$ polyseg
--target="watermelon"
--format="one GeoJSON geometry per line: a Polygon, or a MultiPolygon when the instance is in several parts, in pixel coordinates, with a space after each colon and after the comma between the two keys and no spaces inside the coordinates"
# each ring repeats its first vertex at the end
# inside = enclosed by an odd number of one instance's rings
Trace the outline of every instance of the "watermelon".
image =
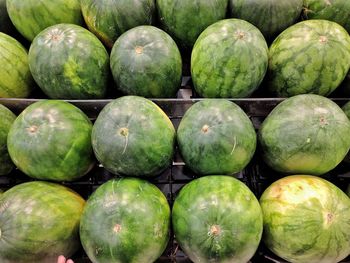
{"type": "Polygon", "coordinates": [[[68,102],[52,100],[44,100],[35,103],[27,107],[17,118],[14,122],[9,132],[7,141],[9,154],[12,160],[19,169],[30,177],[43,180],[62,181],[72,181],[82,176],[88,172],[94,163],[93,153],[90,140],[91,140],[92,123],[82,111],[68,102]]]}
{"type": "Polygon", "coordinates": [[[221,100],[216,99],[212,100],[204,100],[196,103],[189,108],[183,117],[179,125],[177,132],[177,140],[181,154],[187,166],[191,168],[196,173],[201,175],[220,174],[231,174],[236,173],[244,169],[251,159],[256,149],[256,134],[252,123],[248,117],[241,108],[234,103],[226,100],[221,100]]]}
{"type": "Polygon", "coordinates": [[[78,194],[67,188],[57,184],[37,181],[20,184],[8,190],[0,196],[0,262],[5,263],[49,263],[56,262],[59,255],[71,256],[80,247],[79,236],[79,223],[85,202],[78,194]]]}
{"type": "Polygon", "coordinates": [[[82,13],[89,30],[95,34],[105,45],[111,48],[116,40],[121,34],[134,27],[141,25],[147,25],[152,23],[155,17],[155,0],[136,0],[132,1],[128,0],[81,0],[81,5],[82,13]]]}
{"type": "Polygon", "coordinates": [[[275,40],[270,47],[269,52],[269,65],[267,86],[269,86],[271,91],[278,96],[285,97],[308,93],[312,93],[320,95],[327,96],[339,86],[344,79],[350,67],[350,37],[346,30],[334,22],[323,20],[307,20],[294,25],[282,32],[275,40]]]}
{"type": "Polygon", "coordinates": [[[81,25],[83,24],[83,18],[81,13],[80,0],[40,0],[42,1],[34,0],[6,0],[8,14],[12,22],[16,28],[27,40],[32,41],[37,34],[46,28],[53,25],[61,23],[69,23],[81,25]]]}
{"type": "Polygon", "coordinates": [[[269,187],[265,191],[261,197],[260,202],[263,211],[264,231],[263,239],[268,248],[276,254],[289,262],[308,263],[324,263],[339,262],[350,254],[350,200],[341,190],[331,183],[323,179],[317,177],[304,175],[286,177],[275,182],[269,187]]]}
{"type": "Polygon", "coordinates": [[[91,261],[95,263],[117,263],[121,262],[140,263],[145,263],[154,262],[163,252],[169,240],[170,216],[170,207],[164,195],[158,188],[147,181],[135,178],[127,178],[123,179],[117,179],[106,182],[95,191],[88,200],[81,219],[80,230],[81,241],[84,249],[91,261]]]}
{"type": "Polygon", "coordinates": [[[303,19],[323,19],[333,21],[339,24],[345,28],[350,33],[350,1],[346,0],[303,0],[303,4],[304,6],[302,15],[303,19]]]}
{"type": "Polygon", "coordinates": [[[338,105],[326,98],[318,95],[310,94],[305,94],[292,97],[277,105],[264,121],[259,131],[259,140],[264,158],[267,164],[274,169],[280,172],[294,174],[304,174],[321,175],[336,167],[344,158],[350,147],[350,121],[338,105]]]}
{"type": "Polygon", "coordinates": [[[170,36],[163,31],[153,26],[139,26],[128,31],[119,38],[113,47],[110,60],[113,77],[120,90],[127,95],[136,95],[146,97],[175,97],[177,91],[181,85],[182,69],[182,62],[181,55],[176,44],[170,36]]]}
{"type": "Polygon", "coordinates": [[[157,0],[156,2],[159,19],[162,26],[177,42],[183,49],[191,49],[201,32],[210,25],[220,20],[225,18],[228,2],[228,0],[157,0]]]}
{"type": "Polygon", "coordinates": [[[8,153],[7,146],[7,136],[11,126],[15,120],[17,116],[13,114],[9,109],[4,106],[0,104],[0,176],[3,175],[10,173],[14,166],[12,162],[8,153]]]}
{"type": "Polygon", "coordinates": [[[174,126],[166,115],[158,106],[148,99],[136,96],[124,96],[113,101],[106,105],[99,115],[95,122],[92,133],[92,144],[94,152],[97,158],[106,169],[115,174],[134,176],[155,176],[164,170],[170,165],[174,151],[175,133],[174,126]]]}
{"type": "Polygon", "coordinates": [[[268,64],[268,48],[265,40],[263,36],[257,28],[248,22],[238,19],[227,19],[218,22],[208,27],[199,37],[194,46],[191,57],[191,73],[195,89],[198,94],[203,97],[213,98],[218,97],[222,98],[241,97],[247,97],[257,88],[264,78],[268,64]]]}
{"type": "Polygon", "coordinates": [[[34,86],[34,81],[30,72],[28,64],[28,57],[27,50],[15,39],[5,34],[0,32],[0,97],[7,98],[11,97],[15,98],[28,97],[34,86]]]}
{"type": "Polygon", "coordinates": [[[260,29],[263,34],[267,40],[272,40],[281,32],[285,29],[294,24],[299,17],[302,10],[303,4],[303,0],[233,0],[229,0],[229,6],[230,16],[248,21],[260,29]]]}
{"type": "Polygon", "coordinates": [[[109,78],[109,56],[103,44],[89,31],[79,26],[70,24],[60,24],[48,28],[41,32],[33,41],[29,51],[29,64],[32,75],[39,86],[47,96],[53,99],[92,99],[103,98],[105,95],[109,78]]]}
{"type": "Polygon", "coordinates": [[[259,245],[263,229],[262,213],[258,201],[252,192],[241,182],[234,178],[226,176],[207,176],[192,181],[184,186],[175,200],[172,213],[172,220],[175,237],[181,247],[190,259],[194,262],[225,262],[246,263],[253,256],[259,245]]]}

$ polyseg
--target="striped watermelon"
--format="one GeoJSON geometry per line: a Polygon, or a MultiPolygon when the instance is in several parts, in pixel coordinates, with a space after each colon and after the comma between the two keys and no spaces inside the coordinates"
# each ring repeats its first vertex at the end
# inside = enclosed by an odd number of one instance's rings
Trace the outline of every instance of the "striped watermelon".
{"type": "Polygon", "coordinates": [[[242,19],[247,21],[258,27],[263,34],[267,40],[273,40],[275,36],[276,36],[285,29],[293,24],[299,18],[302,8],[303,0],[229,0],[229,6],[230,16],[236,18],[242,19]]]}
{"type": "Polygon", "coordinates": [[[302,15],[303,19],[323,19],[333,21],[341,25],[350,33],[350,0],[303,0],[303,4],[304,6],[302,15]]]}
{"type": "Polygon", "coordinates": [[[349,150],[350,146],[350,122],[339,106],[332,101],[322,96],[311,94],[304,94],[289,98],[277,105],[264,121],[259,130],[259,139],[264,159],[271,168],[280,172],[292,174],[304,174],[321,175],[333,169],[342,161],[349,150]]]}
{"type": "Polygon", "coordinates": [[[45,182],[36,181],[17,185],[0,195],[0,263],[50,263],[57,262],[58,255],[72,256],[80,246],[79,237],[79,227],[80,219],[85,203],[81,196],[74,192],[70,189],[57,184],[45,182]]]}
{"type": "Polygon", "coordinates": [[[71,24],[60,24],[48,28],[41,32],[33,41],[29,51],[29,64],[31,72],[36,82],[48,97],[55,99],[92,99],[103,98],[105,95],[110,75],[109,62],[109,56],[105,48],[95,35],[83,28],[79,26],[71,24]]]}
{"type": "Polygon", "coordinates": [[[81,0],[82,13],[89,30],[95,34],[105,45],[111,48],[118,37],[126,31],[136,26],[152,24],[155,16],[155,0],[136,0],[132,1],[128,0],[81,0]]]}
{"type": "Polygon", "coordinates": [[[272,250],[277,255],[292,263],[335,263],[340,261],[349,255],[350,251],[350,200],[341,190],[331,183],[318,177],[302,175],[291,176],[278,180],[268,187],[261,197],[260,202],[263,213],[264,231],[263,239],[268,248],[272,250]]]}
{"type": "Polygon", "coordinates": [[[282,97],[287,97],[299,94],[312,93],[327,96],[339,86],[344,79],[350,67],[350,37],[346,30],[334,22],[323,20],[307,20],[299,23],[287,29],[277,37],[270,47],[269,54],[268,85],[272,92],[282,97]]]}
{"type": "Polygon", "coordinates": [[[113,77],[120,91],[128,95],[136,95],[146,97],[154,97],[158,98],[171,97],[176,97],[176,93],[181,85],[182,67],[182,61],[180,52],[176,44],[168,34],[158,28],[151,26],[140,26],[129,30],[119,37],[112,49],[111,56],[111,66],[113,77]]]}
{"type": "Polygon", "coordinates": [[[14,25],[21,34],[31,42],[37,34],[46,28],[53,25],[61,23],[69,23],[81,25],[83,22],[80,5],[80,0],[54,0],[56,1],[48,0],[7,0],[7,8],[10,18],[14,25]]]}
{"type": "Polygon", "coordinates": [[[23,98],[29,96],[35,84],[29,69],[28,62],[28,57],[27,50],[15,39],[3,33],[0,33],[0,97],[13,97],[23,98]]]}
{"type": "Polygon", "coordinates": [[[206,176],[192,181],[183,187],[175,200],[172,212],[172,219],[175,237],[181,247],[193,262],[247,263],[257,250],[263,231],[262,213],[257,199],[247,186],[235,178],[227,176],[213,175],[215,176],[206,176]]]}
{"type": "Polygon", "coordinates": [[[91,144],[91,137],[92,123],[82,111],[68,102],[55,100],[41,100],[27,107],[16,119],[10,129],[7,140],[9,155],[18,168],[29,176],[36,179],[56,181],[72,181],[81,177],[91,169],[94,163],[94,159],[91,144]]]}
{"type": "Polygon", "coordinates": [[[202,96],[210,98],[217,97],[223,98],[242,97],[247,97],[257,88],[264,78],[267,69],[268,61],[268,48],[265,39],[259,30],[251,24],[243,20],[237,19],[226,19],[213,24],[206,29],[199,37],[194,46],[191,57],[191,70],[194,86],[197,93],[202,96]]]}
{"type": "Polygon", "coordinates": [[[12,125],[16,118],[16,114],[15,116],[9,109],[4,106],[0,104],[0,176],[3,175],[10,173],[14,166],[9,155],[7,147],[7,136],[10,129],[12,125]]]}
{"type": "Polygon", "coordinates": [[[156,3],[160,22],[163,28],[173,37],[180,47],[191,49],[201,32],[210,25],[220,20],[225,18],[228,4],[228,0],[157,0],[156,3]]]}

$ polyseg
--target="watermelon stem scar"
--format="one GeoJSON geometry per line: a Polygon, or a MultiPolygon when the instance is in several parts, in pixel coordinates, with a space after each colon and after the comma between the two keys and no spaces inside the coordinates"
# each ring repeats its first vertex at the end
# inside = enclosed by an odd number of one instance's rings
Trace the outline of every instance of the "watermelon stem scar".
{"type": "Polygon", "coordinates": [[[34,125],[30,127],[27,129],[30,133],[35,133],[38,129],[38,127],[34,125]]]}
{"type": "Polygon", "coordinates": [[[115,233],[119,233],[120,232],[122,228],[120,224],[116,224],[113,229],[113,230],[115,233]]]}
{"type": "Polygon", "coordinates": [[[125,152],[128,145],[128,128],[124,128],[126,127],[122,128],[119,130],[120,135],[125,137],[125,143],[124,148],[122,154],[122,156],[125,152]]]}
{"type": "Polygon", "coordinates": [[[207,133],[209,129],[209,126],[208,125],[204,125],[202,128],[202,131],[203,133],[207,133]]]}
{"type": "Polygon", "coordinates": [[[135,47],[135,52],[138,54],[142,54],[143,52],[143,47],[142,46],[139,46],[135,47]]]}
{"type": "Polygon", "coordinates": [[[212,236],[219,236],[221,232],[221,230],[220,226],[216,225],[212,225],[210,229],[209,235],[212,236]]]}

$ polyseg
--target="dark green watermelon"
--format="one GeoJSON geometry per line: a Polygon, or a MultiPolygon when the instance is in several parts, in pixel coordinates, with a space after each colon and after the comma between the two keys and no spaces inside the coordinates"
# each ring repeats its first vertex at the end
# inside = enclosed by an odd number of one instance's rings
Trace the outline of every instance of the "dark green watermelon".
{"type": "Polygon", "coordinates": [[[302,15],[303,19],[323,19],[333,21],[339,24],[345,28],[350,33],[350,1],[348,0],[303,0],[303,4],[304,6],[302,15]]]}
{"type": "Polygon", "coordinates": [[[29,64],[32,75],[39,86],[48,97],[55,99],[95,99],[104,97],[107,89],[110,72],[109,67],[109,56],[103,44],[89,31],[79,26],[70,24],[60,24],[48,28],[41,32],[33,41],[29,51],[29,64]]]}
{"type": "Polygon", "coordinates": [[[296,263],[322,263],[339,262],[348,256],[350,252],[350,200],[341,190],[331,183],[323,179],[317,177],[304,175],[294,175],[282,179],[275,182],[269,187],[265,191],[261,197],[260,202],[263,213],[264,229],[263,239],[268,248],[276,254],[289,262],[296,263]]]}
{"type": "Polygon", "coordinates": [[[29,176],[37,179],[57,181],[72,181],[84,175],[91,169],[94,162],[93,153],[91,145],[91,137],[92,123],[82,111],[68,102],[52,100],[44,100],[35,103],[26,108],[17,118],[13,124],[9,132],[7,141],[9,154],[12,160],[20,170],[29,176]]]}
{"type": "Polygon", "coordinates": [[[259,141],[261,145],[263,156],[267,164],[274,169],[280,172],[292,174],[304,174],[321,175],[336,167],[344,158],[350,147],[350,121],[338,105],[326,98],[318,95],[308,94],[294,96],[277,105],[264,121],[259,132],[259,141]]]}
{"type": "Polygon", "coordinates": [[[155,104],[151,101],[142,97],[132,96],[126,96],[117,99],[109,103],[100,113],[94,125],[92,133],[92,145],[96,156],[103,166],[112,173],[131,176],[154,176],[160,173],[170,165],[174,151],[175,133],[174,127],[167,115],[155,104]]]}
{"type": "Polygon", "coordinates": [[[72,256],[80,246],[79,237],[79,224],[85,201],[77,194],[71,190],[63,186],[51,183],[38,181],[18,185],[8,190],[0,196],[0,262],[5,263],[51,263],[56,262],[59,255],[72,256]]]}
{"type": "Polygon", "coordinates": [[[170,208],[164,195],[157,187],[146,181],[134,178],[127,178],[125,179],[118,179],[109,181],[98,188],[91,196],[87,202],[81,219],[80,230],[81,241],[85,251],[90,259],[95,263],[117,263],[121,262],[140,263],[145,263],[154,262],[163,252],[169,240],[170,216],[170,208]]]}
{"type": "Polygon", "coordinates": [[[205,28],[218,21],[225,18],[228,4],[228,0],[157,0],[156,2],[159,19],[162,26],[175,40],[180,47],[191,49],[198,37],[205,28]]]}
{"type": "Polygon", "coordinates": [[[181,247],[190,259],[194,262],[225,262],[246,263],[253,256],[259,245],[263,230],[262,211],[256,198],[246,185],[234,178],[226,176],[207,176],[192,181],[184,186],[175,200],[172,213],[172,220],[175,237],[181,247]]]}
{"type": "Polygon", "coordinates": [[[181,154],[186,164],[196,173],[201,175],[220,174],[231,174],[236,173],[244,169],[251,159],[255,151],[256,145],[256,134],[251,121],[241,108],[232,102],[225,100],[204,100],[194,104],[187,110],[180,123],[177,132],[177,140],[181,154]]]}
{"type": "Polygon", "coordinates": [[[8,14],[12,22],[17,29],[24,37],[30,41],[32,41],[37,34],[46,28],[53,25],[63,23],[69,23],[81,25],[83,24],[83,19],[81,13],[80,0],[39,0],[6,0],[8,14]]]}
{"type": "Polygon", "coordinates": [[[339,86],[344,79],[350,67],[350,38],[348,33],[340,26],[334,22],[323,20],[307,20],[292,26],[281,33],[275,40],[270,47],[269,52],[268,86],[272,92],[281,97],[287,97],[300,94],[311,93],[327,96],[339,86]]]}
{"type": "Polygon", "coordinates": [[[111,48],[120,35],[130,29],[137,26],[152,24],[155,16],[155,0],[138,0],[134,1],[126,0],[81,0],[82,13],[89,30],[95,34],[104,44],[111,48]]]}
{"type": "Polygon", "coordinates": [[[295,23],[295,22],[299,17],[302,10],[303,4],[303,0],[229,0],[229,6],[230,16],[236,18],[242,19],[247,21],[259,28],[259,29],[267,40],[272,40],[281,32],[288,27],[295,23]]]}
{"type": "Polygon", "coordinates": [[[208,27],[199,37],[193,49],[191,57],[191,72],[194,85],[196,91],[201,97],[216,98],[248,97],[261,83],[265,75],[268,64],[268,48],[264,37],[256,27],[245,21],[237,19],[226,19],[218,22],[208,27]]]}
{"type": "Polygon", "coordinates": [[[112,50],[110,59],[112,72],[115,81],[121,91],[128,95],[136,95],[146,97],[175,97],[177,92],[181,85],[182,69],[182,62],[181,55],[176,44],[168,34],[158,28],[151,26],[139,26],[128,31],[118,38],[112,50]]]}
{"type": "Polygon", "coordinates": [[[23,98],[29,96],[34,86],[34,81],[30,72],[28,64],[28,57],[27,50],[15,39],[5,34],[0,32],[0,98],[11,98],[23,98]]]}
{"type": "Polygon", "coordinates": [[[12,113],[9,109],[4,106],[0,104],[0,175],[5,175],[9,173],[10,173],[14,166],[12,162],[8,153],[7,146],[7,136],[11,126],[15,120],[16,119],[16,115],[12,113]]]}

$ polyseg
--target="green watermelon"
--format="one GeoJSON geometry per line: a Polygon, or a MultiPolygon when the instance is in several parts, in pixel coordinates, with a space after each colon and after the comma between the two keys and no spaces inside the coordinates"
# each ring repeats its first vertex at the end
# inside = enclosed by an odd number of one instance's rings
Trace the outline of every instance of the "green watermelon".
{"type": "Polygon", "coordinates": [[[323,20],[307,20],[292,26],[281,33],[275,40],[270,47],[269,52],[269,59],[268,80],[267,84],[272,92],[282,97],[287,97],[307,93],[312,93],[320,95],[327,96],[339,86],[344,79],[350,67],[350,36],[343,28],[334,22],[323,20]]]}
{"type": "Polygon", "coordinates": [[[155,16],[155,0],[136,0],[132,1],[128,0],[81,0],[82,13],[89,30],[95,34],[104,44],[111,48],[119,36],[126,31],[136,26],[143,25],[152,24],[155,16]]]}
{"type": "Polygon", "coordinates": [[[331,183],[323,179],[316,177],[304,175],[286,177],[275,182],[268,188],[265,191],[261,197],[260,202],[263,211],[264,233],[263,239],[268,248],[276,254],[289,262],[306,263],[335,263],[340,261],[349,255],[350,251],[350,200],[341,190],[331,183]]]}
{"type": "Polygon", "coordinates": [[[181,55],[176,44],[170,36],[163,31],[153,26],[139,26],[128,31],[118,38],[112,50],[110,59],[112,72],[115,81],[121,91],[126,94],[131,95],[136,95],[146,97],[175,97],[178,90],[181,85],[182,69],[182,62],[181,55]]]}
{"type": "Polygon", "coordinates": [[[172,220],[175,237],[181,247],[190,259],[194,262],[225,262],[246,263],[254,254],[258,247],[262,235],[263,225],[261,208],[258,201],[252,192],[241,182],[234,178],[226,176],[207,176],[192,181],[184,186],[175,200],[172,213],[172,220]]]}
{"type": "Polygon", "coordinates": [[[90,259],[95,263],[117,263],[121,262],[138,263],[145,263],[154,262],[163,252],[169,240],[170,216],[170,208],[164,195],[157,187],[146,181],[135,178],[127,178],[125,179],[117,179],[109,181],[98,188],[91,196],[87,202],[81,219],[80,230],[81,241],[84,249],[90,259]]]}
{"type": "Polygon", "coordinates": [[[28,64],[28,57],[27,50],[15,39],[5,34],[0,32],[0,97],[7,98],[11,97],[15,98],[21,98],[28,97],[34,86],[34,81],[30,72],[28,64]]]}
{"type": "Polygon", "coordinates": [[[347,117],[337,104],[326,98],[318,95],[309,94],[295,96],[288,99],[277,105],[264,121],[259,132],[259,140],[262,150],[264,159],[268,165],[279,172],[295,174],[304,174],[321,175],[336,167],[344,158],[350,147],[350,122],[347,117]]]}
{"type": "Polygon", "coordinates": [[[60,24],[48,28],[41,32],[33,41],[29,51],[29,64],[32,75],[39,86],[47,96],[53,99],[91,99],[104,98],[106,91],[110,74],[109,67],[109,56],[103,44],[89,31],[79,26],[70,24],[60,24]]]}
{"type": "Polygon", "coordinates": [[[175,40],[182,48],[191,49],[201,32],[210,25],[220,20],[225,18],[228,2],[228,0],[157,0],[156,2],[159,19],[162,26],[175,40]]]}
{"type": "Polygon", "coordinates": [[[267,40],[272,40],[281,32],[285,29],[294,24],[299,17],[302,10],[303,4],[303,0],[233,0],[229,0],[229,6],[230,16],[248,21],[260,29],[263,34],[267,40]]]}
{"type": "Polygon", "coordinates": [[[9,132],[7,141],[9,154],[12,160],[19,169],[29,176],[37,179],[57,181],[72,181],[82,176],[88,172],[94,163],[93,153],[91,145],[91,137],[92,123],[82,111],[68,102],[51,100],[44,100],[35,103],[27,107],[17,118],[13,124],[9,132]]]}
{"type": "Polygon", "coordinates": [[[244,169],[253,156],[256,148],[256,134],[251,121],[241,108],[232,102],[225,100],[213,99],[215,100],[204,100],[196,103],[189,108],[183,117],[179,125],[177,132],[177,140],[181,154],[187,166],[191,168],[196,173],[201,175],[220,174],[231,174],[236,173],[244,169]]]}
{"type": "Polygon", "coordinates": [[[268,48],[265,40],[263,36],[257,28],[248,22],[238,19],[227,19],[218,22],[208,27],[199,37],[194,46],[191,57],[191,73],[195,89],[198,94],[203,97],[213,98],[218,97],[222,98],[241,97],[247,97],[259,86],[263,79],[267,69],[268,63],[268,48]]]}
{"type": "Polygon", "coordinates": [[[14,28],[14,27],[9,17],[6,6],[6,0],[0,0],[0,32],[5,32],[3,33],[9,34],[13,32],[14,28]]]}
{"type": "Polygon", "coordinates": [[[350,1],[348,0],[303,0],[303,4],[304,6],[302,15],[303,19],[323,19],[333,21],[339,24],[345,28],[350,33],[350,1]]]}
{"type": "Polygon", "coordinates": [[[117,174],[132,176],[155,176],[164,170],[170,165],[174,151],[175,133],[174,126],[164,112],[155,104],[151,101],[142,97],[132,96],[125,96],[108,103],[100,113],[94,125],[92,133],[92,143],[93,149],[97,158],[108,171],[117,174]]]}
{"type": "Polygon", "coordinates": [[[7,9],[10,19],[16,28],[24,37],[30,41],[32,41],[37,34],[46,28],[53,25],[62,23],[83,24],[83,19],[80,6],[80,0],[39,0],[6,0],[7,9]]]}
{"type": "Polygon", "coordinates": [[[10,189],[0,196],[0,262],[5,263],[51,263],[56,262],[59,255],[63,255],[70,257],[80,247],[79,236],[79,224],[85,201],[77,194],[71,190],[63,186],[51,183],[38,181],[18,185],[10,189]]]}
{"type": "Polygon", "coordinates": [[[7,146],[7,136],[11,126],[15,120],[17,116],[13,114],[9,109],[4,106],[0,104],[0,176],[3,175],[10,173],[14,166],[12,162],[8,153],[7,146]]]}

